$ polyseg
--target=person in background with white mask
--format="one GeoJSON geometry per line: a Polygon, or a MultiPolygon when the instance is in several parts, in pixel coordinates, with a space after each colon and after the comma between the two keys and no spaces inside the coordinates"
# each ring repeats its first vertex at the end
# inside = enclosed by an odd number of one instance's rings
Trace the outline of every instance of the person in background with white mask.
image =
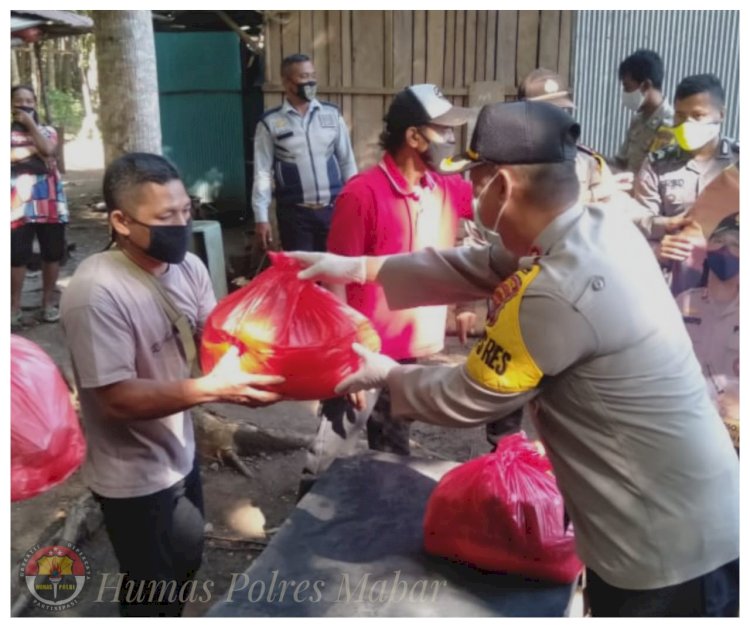
{"type": "MultiPolygon", "coordinates": [[[[581,202],[590,203],[622,202],[622,194],[629,192],[632,187],[632,176],[615,178],[604,157],[593,149],[578,142],[577,148],[576,167],[581,189],[580,196],[581,202]]],[[[562,76],[551,70],[543,68],[537,68],[528,74],[520,84],[517,94],[518,100],[545,102],[560,107],[574,117],[575,107],[572,94],[566,85],[562,76]]]]}
{"type": "MultiPolygon", "coordinates": [[[[641,207],[633,216],[635,224],[653,244],[662,263],[674,270],[674,264],[680,264],[692,256],[695,240],[679,233],[685,229],[694,230],[697,226],[689,214],[698,197],[709,184],[726,169],[739,164],[739,143],[721,135],[721,125],[725,116],[725,93],[719,79],[710,73],[685,77],[675,91],[675,111],[673,133],[676,143],[649,155],[635,179],[634,198],[641,207]]],[[[673,291],[676,294],[691,286],[672,285],[673,291]]]]}
{"type": "Polygon", "coordinates": [[[625,108],[635,113],[631,120],[626,137],[613,161],[613,166],[621,170],[637,173],[648,154],[673,142],[673,137],[669,130],[672,125],[674,113],[673,109],[661,91],[664,77],[664,68],[662,59],[656,52],[641,48],[629,56],[619,65],[618,75],[623,89],[621,93],[622,103],[625,108]]]}

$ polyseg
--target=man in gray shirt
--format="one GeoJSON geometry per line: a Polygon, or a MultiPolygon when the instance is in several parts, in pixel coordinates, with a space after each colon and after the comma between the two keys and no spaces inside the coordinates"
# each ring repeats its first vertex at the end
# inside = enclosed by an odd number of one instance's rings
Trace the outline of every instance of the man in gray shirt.
{"type": "Polygon", "coordinates": [[[579,128],[565,111],[545,103],[523,102],[489,105],[481,110],[466,159],[477,194],[477,221],[492,244],[482,249],[428,250],[414,254],[381,258],[345,258],[313,253],[295,254],[309,266],[300,276],[330,282],[379,281],[392,308],[442,303],[491,295],[492,303],[484,335],[461,367],[399,366],[388,358],[356,347],[363,360],[360,370],[338,386],[342,393],[387,384],[391,393],[394,414],[446,426],[471,427],[498,418],[534,399],[537,403],[536,427],[553,464],[558,484],[575,527],[578,553],[588,569],[588,589],[592,612],[597,616],[733,614],[738,610],[739,514],[738,461],[729,437],[711,401],[681,317],[644,238],[624,216],[579,204],[574,162],[579,128]]]}
{"type": "Polygon", "coordinates": [[[207,376],[191,377],[190,358],[204,323],[216,303],[208,273],[200,259],[187,251],[191,226],[191,203],[176,169],[161,156],[133,152],[114,161],[105,171],[103,190],[116,250],[95,254],[79,265],[61,300],[62,326],[73,364],[88,447],[82,475],[102,507],[106,527],[122,572],[107,582],[106,587],[116,587],[121,613],[127,616],[179,616],[201,561],[203,542],[203,504],[199,471],[195,458],[195,441],[189,408],[202,403],[223,401],[254,406],[275,401],[278,396],[254,387],[279,382],[281,378],[242,373],[236,352],[229,353],[207,376]],[[168,304],[182,316],[179,320],[170,318],[168,304]]]}
{"type": "Polygon", "coordinates": [[[661,57],[654,51],[641,49],[628,56],[619,66],[618,75],[623,89],[621,96],[623,106],[634,113],[625,138],[614,160],[616,167],[637,174],[648,154],[675,141],[670,130],[675,112],[661,91],[664,77],[664,66],[661,57]]]}

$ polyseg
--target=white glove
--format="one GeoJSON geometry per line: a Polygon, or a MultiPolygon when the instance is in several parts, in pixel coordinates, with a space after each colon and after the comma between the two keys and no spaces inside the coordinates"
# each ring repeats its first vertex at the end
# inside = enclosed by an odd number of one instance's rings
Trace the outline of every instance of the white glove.
{"type": "Polygon", "coordinates": [[[333,284],[365,283],[366,276],[365,257],[353,257],[341,256],[327,253],[307,252],[292,252],[287,255],[300,262],[307,267],[298,274],[299,280],[311,279],[333,284]]]}
{"type": "Polygon", "coordinates": [[[354,343],[351,348],[363,359],[359,370],[339,383],[335,388],[335,392],[340,395],[376,388],[380,388],[384,386],[392,369],[398,366],[398,362],[385,355],[373,352],[358,343],[354,343]]]}

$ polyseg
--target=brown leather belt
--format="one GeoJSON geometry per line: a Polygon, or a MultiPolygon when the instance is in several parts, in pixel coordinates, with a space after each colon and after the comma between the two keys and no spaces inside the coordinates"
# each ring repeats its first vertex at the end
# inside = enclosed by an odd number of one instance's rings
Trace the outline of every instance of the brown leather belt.
{"type": "Polygon", "coordinates": [[[303,203],[301,204],[297,204],[296,206],[303,209],[316,210],[324,209],[325,208],[329,206],[326,204],[317,204],[307,203],[303,203]]]}

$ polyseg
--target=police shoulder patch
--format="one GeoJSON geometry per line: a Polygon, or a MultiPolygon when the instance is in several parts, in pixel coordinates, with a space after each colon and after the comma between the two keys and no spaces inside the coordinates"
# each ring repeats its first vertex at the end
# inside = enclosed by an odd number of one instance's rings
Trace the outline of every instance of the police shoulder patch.
{"type": "Polygon", "coordinates": [[[725,157],[731,154],[739,154],[739,142],[733,140],[729,138],[722,138],[720,143],[719,150],[720,155],[725,157]]]}
{"type": "Polygon", "coordinates": [[[603,171],[606,165],[606,160],[602,154],[589,147],[579,143],[578,142],[577,147],[578,151],[591,157],[595,160],[597,169],[601,172],[603,171]]]}
{"type": "Polygon", "coordinates": [[[263,112],[262,117],[262,119],[265,119],[274,114],[282,110],[282,106],[278,106],[267,110],[263,112]]]}
{"type": "Polygon", "coordinates": [[[519,393],[535,388],[541,380],[543,374],[526,347],[522,336],[519,316],[522,299],[528,287],[538,275],[541,266],[535,265],[528,269],[519,270],[500,284],[493,294],[490,309],[483,336],[472,349],[466,363],[466,367],[469,377],[477,383],[495,392],[507,394],[519,393]]]}

